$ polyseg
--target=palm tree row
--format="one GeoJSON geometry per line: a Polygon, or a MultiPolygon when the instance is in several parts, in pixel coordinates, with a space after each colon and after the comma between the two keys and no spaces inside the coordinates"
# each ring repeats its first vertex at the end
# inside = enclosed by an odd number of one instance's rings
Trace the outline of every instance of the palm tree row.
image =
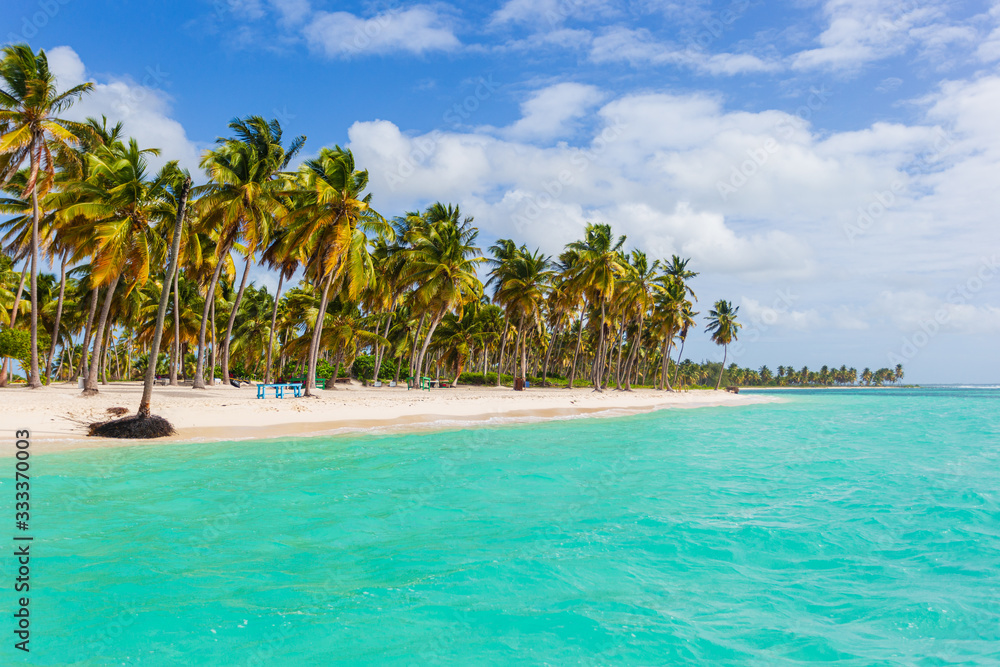
{"type": "MultiPolygon", "coordinates": [[[[196,390],[235,374],[265,379],[303,375],[307,395],[315,394],[317,374],[330,372],[330,386],[361,356],[372,358],[372,380],[381,380],[387,367],[393,379],[413,382],[436,369],[458,381],[468,366],[495,375],[497,385],[508,375],[519,390],[530,376],[546,383],[550,376],[603,391],[650,383],[668,391],[680,377],[679,359],[696,315],[688,261],[674,255],[667,263],[632,248],[606,224],[592,223],[555,258],[502,238],[485,252],[477,245],[479,231],[457,206],[439,203],[387,219],[373,208],[367,171],[358,168],[350,151],[334,145],[292,169],[306,137],[285,140],[279,121],[253,116],[231,120],[228,134],[202,155],[203,183],[192,185],[192,176],[172,162],[153,172],[148,163],[159,151],[141,146],[103,118],[74,124],[57,116],[90,88],[86,84],[60,93],[43,52],[20,45],[5,47],[0,65],[0,175],[5,197],[0,201],[4,254],[0,270],[0,299],[5,327],[13,332],[28,330],[27,385],[83,377],[85,393],[98,393],[101,379],[146,377],[147,390],[139,412],[146,413],[154,376],[164,374],[173,385],[187,378],[196,390]],[[250,277],[276,272],[275,294],[250,277]],[[58,277],[38,273],[42,255],[59,271],[58,277]]],[[[708,330],[723,349],[738,338],[737,308],[720,300],[709,313],[708,330]]],[[[10,376],[6,360],[0,384],[10,376]]]]}

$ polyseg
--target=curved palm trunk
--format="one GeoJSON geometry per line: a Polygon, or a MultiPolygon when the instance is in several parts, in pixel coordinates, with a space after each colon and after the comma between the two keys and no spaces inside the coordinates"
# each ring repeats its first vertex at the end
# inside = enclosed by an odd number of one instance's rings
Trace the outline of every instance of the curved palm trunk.
{"type": "MultiPolygon", "coordinates": [[[[373,375],[373,383],[379,382],[379,376],[381,367],[382,359],[386,350],[386,346],[378,342],[375,345],[375,355],[373,375]]],[[[394,303],[387,313],[385,329],[383,336],[387,340],[394,311],[394,303]]]]}
{"type": "Polygon", "coordinates": [[[437,327],[447,311],[446,306],[436,314],[432,320],[430,328],[425,338],[418,357],[417,366],[417,375],[414,376],[419,387],[419,378],[422,377],[422,369],[425,356],[433,335],[437,327]]]}
{"type": "MultiPolygon", "coordinates": [[[[183,363],[183,359],[180,348],[180,326],[179,295],[179,270],[175,262],[173,279],[171,282],[173,286],[173,333],[172,358],[170,366],[170,379],[169,381],[171,386],[179,386],[178,377],[179,369],[179,365],[183,363]]],[[[174,232],[179,234],[180,229],[179,225],[174,232]]],[[[175,253],[179,251],[179,247],[175,253]]]]}
{"type": "Polygon", "coordinates": [[[621,384],[622,368],[621,364],[622,360],[622,354],[624,343],[624,336],[626,325],[625,317],[623,317],[619,333],[617,345],[617,356],[615,364],[615,374],[616,390],[621,392],[621,384]]]}
{"type": "Polygon", "coordinates": [[[671,330],[664,339],[662,358],[661,380],[660,384],[661,390],[674,391],[671,385],[669,374],[670,349],[672,345],[673,333],[671,330]]]}
{"type": "Polygon", "coordinates": [[[518,334],[515,343],[513,361],[512,377],[514,378],[514,387],[516,390],[517,384],[517,380],[519,377],[524,381],[526,374],[526,369],[525,346],[526,338],[524,330],[524,314],[522,313],[519,320],[518,329],[518,334]],[[520,361],[520,374],[518,376],[519,366],[520,361]]]}
{"type": "Polygon", "coordinates": [[[91,302],[83,340],[81,348],[81,358],[80,363],[77,369],[69,380],[71,382],[77,379],[81,374],[85,374],[89,368],[88,359],[88,351],[93,330],[93,326],[96,316],[99,299],[99,287],[94,287],[91,291],[91,302]]]}
{"type": "Polygon", "coordinates": [[[553,330],[549,343],[547,346],[542,372],[541,385],[544,388],[546,384],[551,352],[560,333],[560,328],[557,328],[553,330]]]}
{"type": "Polygon", "coordinates": [[[408,379],[408,386],[419,386],[419,378],[417,378],[416,367],[417,349],[419,342],[419,338],[426,316],[426,312],[422,312],[417,328],[414,332],[413,343],[411,347],[411,354],[409,360],[409,374],[413,381],[408,379]]]}
{"type": "Polygon", "coordinates": [[[463,355],[458,355],[458,357],[456,360],[456,370],[454,379],[450,386],[453,387],[457,387],[461,375],[464,370],[465,364],[467,360],[467,356],[463,355]]]}
{"type": "MultiPolygon", "coordinates": [[[[165,316],[170,295],[166,289],[161,292],[153,339],[150,351],[150,358],[155,362],[147,364],[142,395],[137,413],[141,417],[149,417],[152,392],[156,368],[155,360],[158,354],[163,332],[165,316]]],[[[174,230],[167,271],[167,276],[175,277],[178,272],[178,258],[182,223],[192,179],[187,178],[182,186],[179,198],[174,230]]],[[[175,323],[177,319],[176,298],[176,288],[174,292],[175,302],[175,323]]],[[[172,377],[176,381],[176,368],[172,377]]]]}
{"type": "Polygon", "coordinates": [[[31,153],[32,209],[31,264],[30,286],[31,294],[30,336],[31,354],[29,376],[27,382],[27,388],[40,388],[42,385],[39,372],[38,345],[38,303],[37,284],[39,257],[39,217],[37,177],[39,168],[39,157],[33,149],[31,153]]]}
{"type": "Polygon", "coordinates": [[[227,324],[226,333],[222,343],[221,365],[222,379],[224,385],[228,385],[230,381],[229,372],[229,363],[231,339],[232,331],[237,313],[244,294],[252,258],[252,254],[248,254],[245,265],[245,269],[227,324]]]}
{"type": "Polygon", "coordinates": [[[336,390],[336,383],[339,377],[339,371],[343,354],[343,349],[342,346],[334,357],[332,375],[329,379],[329,383],[326,389],[331,390],[336,390]]]}
{"type": "Polygon", "coordinates": [[[501,377],[503,365],[504,353],[506,345],[506,341],[509,333],[509,322],[508,317],[505,312],[504,319],[504,327],[502,336],[500,341],[500,345],[497,369],[497,375],[496,386],[501,387],[501,377]]]}
{"type": "MultiPolygon", "coordinates": [[[[29,269],[29,263],[26,262],[22,270],[18,289],[15,298],[11,312],[10,326],[12,329],[15,323],[29,269]]],[[[10,358],[5,358],[2,370],[0,370],[0,387],[5,387],[8,382],[8,371],[10,362],[10,358]]]]}
{"type": "Polygon", "coordinates": [[[306,380],[305,393],[306,396],[314,396],[312,392],[315,388],[315,381],[318,358],[318,354],[330,289],[333,281],[334,273],[332,270],[328,275],[324,283],[320,306],[318,310],[309,351],[307,376],[306,380]]]}
{"type": "MultiPolygon", "coordinates": [[[[114,294],[116,288],[120,278],[120,274],[116,274],[107,290],[94,338],[94,345],[90,364],[88,368],[88,375],[84,387],[84,395],[92,395],[98,393],[97,382],[102,350],[101,346],[105,335],[105,328],[114,294]]],[[[156,359],[151,359],[150,363],[155,367],[156,359]]]]}
{"type": "Polygon", "coordinates": [[[578,333],[577,340],[572,363],[570,370],[567,389],[572,389],[574,383],[579,353],[581,348],[583,327],[582,315],[578,324],[578,333]]]}
{"type": "Polygon", "coordinates": [[[68,251],[64,251],[63,258],[61,265],[60,289],[58,298],[56,315],[51,338],[51,344],[50,349],[46,363],[46,382],[51,384],[52,364],[53,356],[58,338],[65,293],[66,277],[66,268],[68,251]]]}
{"type": "Polygon", "coordinates": [[[644,312],[639,314],[636,338],[628,356],[626,362],[625,384],[624,391],[632,391],[632,370],[636,363],[642,339],[642,331],[644,320],[644,312]]]}
{"type": "Polygon", "coordinates": [[[266,355],[265,368],[265,376],[264,383],[267,384],[271,382],[271,365],[275,334],[276,317],[282,288],[284,279],[284,271],[279,272],[279,281],[275,297],[274,305],[271,316],[270,331],[266,355]]]}
{"type": "MultiPolygon", "coordinates": [[[[199,335],[199,349],[195,374],[193,380],[193,389],[205,389],[204,368],[207,332],[210,314],[213,310],[215,292],[228,250],[221,254],[208,289],[203,310],[199,335]]],[[[214,359],[212,372],[214,385],[214,359]]],[[[214,353],[214,334],[213,336],[213,355],[214,353]]]]}
{"type": "Polygon", "coordinates": [[[679,373],[679,369],[685,343],[686,343],[686,336],[681,337],[682,343],[679,349],[677,360],[675,363],[675,372],[674,376],[673,381],[676,384],[679,373]]]}
{"type": "Polygon", "coordinates": [[[728,345],[724,345],[724,358],[720,370],[715,388],[717,390],[719,390],[721,383],[722,376],[725,370],[725,363],[727,359],[728,345]]]}
{"type": "Polygon", "coordinates": [[[602,392],[603,371],[605,336],[605,320],[606,312],[605,301],[602,294],[601,303],[601,319],[599,323],[599,339],[597,349],[594,357],[592,371],[592,379],[595,392],[602,392]]]}

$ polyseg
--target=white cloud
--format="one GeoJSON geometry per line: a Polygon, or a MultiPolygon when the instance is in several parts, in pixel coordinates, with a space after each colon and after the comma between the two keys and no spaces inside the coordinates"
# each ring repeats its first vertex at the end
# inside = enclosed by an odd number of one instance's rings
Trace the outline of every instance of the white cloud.
{"type": "Polygon", "coordinates": [[[616,26],[593,40],[590,56],[594,63],[627,62],[635,66],[651,64],[656,65],[672,65],[689,68],[712,75],[732,75],[744,73],[774,71],[782,67],[778,62],[766,61],[752,54],[742,54],[724,53],[712,54],[693,48],[683,49],[656,41],[647,29],[634,30],[616,26]]]}
{"type": "Polygon", "coordinates": [[[605,17],[616,13],[609,0],[508,0],[502,7],[493,14],[491,20],[492,24],[517,23],[528,23],[536,26],[541,23],[551,28],[561,24],[568,18],[591,19],[605,17]]]}
{"type": "Polygon", "coordinates": [[[296,25],[302,23],[311,13],[311,6],[308,0],[270,0],[270,3],[278,13],[283,23],[287,25],[296,25]]]}
{"type": "Polygon", "coordinates": [[[776,327],[801,332],[819,329],[828,325],[826,318],[822,317],[816,309],[802,310],[789,309],[783,306],[766,305],[755,299],[744,296],[741,301],[739,317],[745,322],[744,327],[754,327],[766,330],[771,327],[776,327]]]}
{"type": "Polygon", "coordinates": [[[818,37],[819,47],[799,52],[792,57],[792,68],[800,70],[820,69],[853,70],[865,64],[905,53],[911,46],[918,45],[924,57],[933,60],[940,66],[947,51],[956,46],[970,46],[976,41],[976,32],[969,26],[951,24],[946,17],[948,4],[936,1],[920,3],[894,0],[828,0],[823,4],[828,26],[818,37]]]}
{"type": "MultiPolygon", "coordinates": [[[[908,329],[914,323],[886,313],[930,312],[909,300],[890,312],[879,292],[939,294],[937,300],[946,300],[945,286],[957,285],[979,266],[982,248],[1000,247],[1000,231],[983,212],[1000,209],[1000,197],[993,175],[1000,172],[1000,128],[995,121],[995,109],[1000,108],[1000,76],[944,83],[937,93],[914,103],[926,116],[917,124],[879,122],[855,131],[820,133],[799,117],[775,110],[752,112],[726,110],[723,98],[707,94],[629,93],[591,107],[601,91],[559,84],[531,94],[522,106],[523,119],[506,128],[407,135],[389,120],[354,123],[348,135],[359,164],[370,170],[379,211],[411,210],[437,199],[456,202],[475,217],[486,238],[509,235],[554,255],[590,221],[606,221],[653,257],[687,256],[709,282],[703,301],[715,292],[732,299],[733,278],[772,288],[792,289],[805,300],[778,318],[775,331],[876,329],[872,336],[908,329]],[[532,140],[557,138],[565,125],[541,122],[560,92],[581,101],[569,116],[579,129],[572,140],[534,144],[532,140]],[[720,196],[719,185],[741,170],[747,174],[726,199],[720,196]]],[[[1000,292],[999,278],[966,302],[948,307],[953,331],[991,332],[1000,292]]],[[[746,298],[768,302],[746,290],[746,298]]]]}
{"type": "Polygon", "coordinates": [[[993,62],[1000,59],[1000,2],[995,1],[989,12],[989,14],[995,26],[988,36],[980,42],[976,52],[977,57],[984,62],[993,62]]]}
{"type": "Polygon", "coordinates": [[[514,139],[529,140],[533,139],[548,140],[569,134],[573,130],[572,123],[581,117],[604,98],[604,94],[594,86],[568,82],[563,82],[538,91],[521,105],[522,118],[504,131],[506,135],[514,139]]]}
{"type": "MultiPolygon", "coordinates": [[[[170,116],[169,96],[158,87],[169,82],[171,74],[156,68],[148,68],[143,82],[137,83],[127,78],[110,77],[103,81],[90,78],[94,83],[93,90],[77,102],[64,113],[65,117],[81,121],[89,117],[107,116],[111,125],[122,120],[127,135],[135,137],[142,148],[160,148],[161,156],[150,158],[150,165],[157,167],[170,160],[177,160],[194,174],[198,172],[199,150],[195,143],[189,140],[182,125],[170,116]]],[[[88,80],[85,65],[74,50],[67,46],[59,46],[47,52],[51,69],[57,78],[60,87],[66,88],[88,80]]]]}
{"type": "Polygon", "coordinates": [[[953,303],[918,290],[896,292],[886,291],[879,295],[878,305],[881,310],[896,326],[901,332],[913,332],[921,330],[933,335],[938,331],[971,335],[993,335],[1000,334],[1000,308],[989,304],[953,303]]]}
{"type": "Polygon", "coordinates": [[[416,5],[404,10],[385,12],[367,20],[346,12],[316,12],[303,29],[303,34],[311,47],[333,58],[347,58],[370,54],[378,55],[402,52],[421,54],[434,51],[449,51],[459,48],[461,44],[446,18],[433,8],[425,5],[416,5]]]}

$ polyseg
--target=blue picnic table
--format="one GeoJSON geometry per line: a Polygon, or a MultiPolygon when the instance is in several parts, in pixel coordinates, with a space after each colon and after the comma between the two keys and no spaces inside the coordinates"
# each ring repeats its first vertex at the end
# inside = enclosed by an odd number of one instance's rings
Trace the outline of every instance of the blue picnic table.
{"type": "Polygon", "coordinates": [[[284,398],[284,389],[288,388],[293,390],[295,397],[301,397],[302,383],[276,383],[272,384],[257,384],[257,398],[260,399],[266,398],[266,391],[270,388],[274,389],[276,398],[284,398]]]}

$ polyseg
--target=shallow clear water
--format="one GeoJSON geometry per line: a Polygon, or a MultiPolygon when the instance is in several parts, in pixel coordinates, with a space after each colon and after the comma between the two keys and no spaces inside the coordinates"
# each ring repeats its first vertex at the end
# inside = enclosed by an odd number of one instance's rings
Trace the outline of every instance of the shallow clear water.
{"type": "MultiPolygon", "coordinates": [[[[122,448],[33,457],[32,664],[792,664],[824,661],[842,665],[1000,664],[1000,390],[944,389],[783,392],[781,403],[436,433],[122,448]]],[[[13,558],[4,557],[0,662],[24,660],[12,647],[13,558]]],[[[0,510],[12,518],[12,484],[6,472],[0,485],[0,510]]]]}

